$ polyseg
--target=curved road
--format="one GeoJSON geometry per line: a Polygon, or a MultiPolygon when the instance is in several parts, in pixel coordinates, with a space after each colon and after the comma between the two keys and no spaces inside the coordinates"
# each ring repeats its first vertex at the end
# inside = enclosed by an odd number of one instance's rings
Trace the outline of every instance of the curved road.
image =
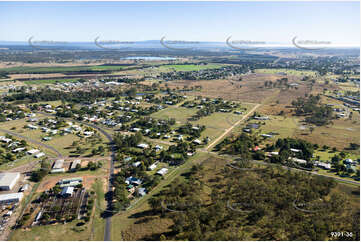
{"type": "Polygon", "coordinates": [[[54,152],[59,156],[57,157],[62,157],[62,155],[58,150],[51,146],[43,143],[41,142],[27,137],[11,131],[3,129],[0,129],[0,131],[20,138],[26,140],[30,142],[41,146],[53,151],[54,152]]]}
{"type": "MultiPolygon", "coordinates": [[[[111,149],[111,155],[110,164],[109,175],[108,190],[108,194],[112,194],[113,188],[112,183],[112,179],[114,172],[115,151],[115,148],[113,144],[113,140],[112,136],[103,129],[93,124],[77,120],[70,118],[63,118],[66,120],[74,121],[93,128],[98,130],[100,132],[108,139],[111,149]]],[[[111,216],[107,216],[105,219],[105,224],[104,241],[110,241],[111,239],[111,216]]],[[[112,200],[112,196],[107,199],[108,203],[107,207],[109,207],[105,210],[111,210],[112,200]]],[[[47,116],[58,117],[55,115],[42,112],[37,112],[47,116]]]]}

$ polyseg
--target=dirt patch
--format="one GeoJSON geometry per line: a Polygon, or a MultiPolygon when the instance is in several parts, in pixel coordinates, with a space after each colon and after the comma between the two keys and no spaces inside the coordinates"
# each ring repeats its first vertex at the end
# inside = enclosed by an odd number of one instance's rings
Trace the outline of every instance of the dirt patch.
{"type": "Polygon", "coordinates": [[[278,100],[279,103],[284,104],[289,104],[290,102],[298,97],[304,96],[304,94],[309,92],[310,90],[306,83],[299,82],[301,77],[292,76],[288,76],[288,83],[296,82],[300,85],[296,88],[292,88],[288,89],[284,88],[265,88],[263,84],[267,81],[271,81],[274,82],[282,77],[274,74],[256,74],[251,74],[242,76],[242,81],[235,81],[230,79],[220,80],[204,80],[196,81],[184,80],[167,82],[168,87],[172,89],[175,88],[183,88],[184,86],[193,87],[200,86],[203,88],[199,91],[190,92],[190,95],[200,95],[213,98],[220,97],[229,100],[235,100],[256,103],[260,103],[268,98],[276,96],[274,101],[278,100]]]}
{"type": "Polygon", "coordinates": [[[58,182],[62,179],[69,178],[78,177],[82,177],[83,179],[83,186],[87,189],[91,188],[92,185],[97,177],[99,178],[99,176],[95,175],[85,175],[70,174],[68,175],[52,177],[47,177],[39,186],[37,190],[37,192],[42,192],[50,189],[55,186],[57,182],[58,182]]]}

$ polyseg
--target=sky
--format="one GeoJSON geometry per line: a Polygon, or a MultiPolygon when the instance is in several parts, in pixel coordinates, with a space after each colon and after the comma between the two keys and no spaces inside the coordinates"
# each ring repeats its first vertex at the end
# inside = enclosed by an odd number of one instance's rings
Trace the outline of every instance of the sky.
{"type": "Polygon", "coordinates": [[[129,41],[158,40],[164,36],[170,40],[203,41],[219,41],[223,42],[230,36],[237,40],[244,40],[288,43],[295,36],[302,39],[324,41],[341,44],[360,45],[360,2],[0,2],[0,40],[7,41],[27,41],[32,35],[36,40],[59,41],[86,41],[92,42],[98,35],[103,40],[129,41]]]}

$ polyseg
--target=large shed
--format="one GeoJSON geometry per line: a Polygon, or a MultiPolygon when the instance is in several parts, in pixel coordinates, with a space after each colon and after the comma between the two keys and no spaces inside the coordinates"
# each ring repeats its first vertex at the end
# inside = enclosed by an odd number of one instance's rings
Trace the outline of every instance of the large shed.
{"type": "Polygon", "coordinates": [[[9,173],[5,172],[7,173],[0,173],[0,190],[7,190],[7,191],[12,189],[13,188],[20,177],[20,173],[9,173]]]}

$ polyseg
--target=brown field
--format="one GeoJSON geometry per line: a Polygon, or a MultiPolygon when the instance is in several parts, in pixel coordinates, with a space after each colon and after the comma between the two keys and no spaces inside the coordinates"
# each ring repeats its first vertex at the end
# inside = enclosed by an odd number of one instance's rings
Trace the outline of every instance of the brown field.
{"type": "Polygon", "coordinates": [[[270,98],[274,99],[274,101],[278,100],[282,104],[288,104],[292,100],[303,95],[311,90],[303,83],[299,83],[300,77],[288,76],[289,82],[298,82],[299,84],[298,89],[281,90],[280,88],[271,88],[273,89],[264,88],[264,81],[274,81],[283,77],[275,74],[249,74],[242,76],[242,82],[227,80],[212,80],[190,81],[185,80],[169,82],[166,84],[171,88],[177,88],[175,87],[183,88],[183,86],[202,86],[202,90],[197,92],[196,91],[191,93],[193,95],[200,95],[214,98],[217,97],[221,97],[228,100],[236,100],[246,102],[261,103],[270,98]]]}

